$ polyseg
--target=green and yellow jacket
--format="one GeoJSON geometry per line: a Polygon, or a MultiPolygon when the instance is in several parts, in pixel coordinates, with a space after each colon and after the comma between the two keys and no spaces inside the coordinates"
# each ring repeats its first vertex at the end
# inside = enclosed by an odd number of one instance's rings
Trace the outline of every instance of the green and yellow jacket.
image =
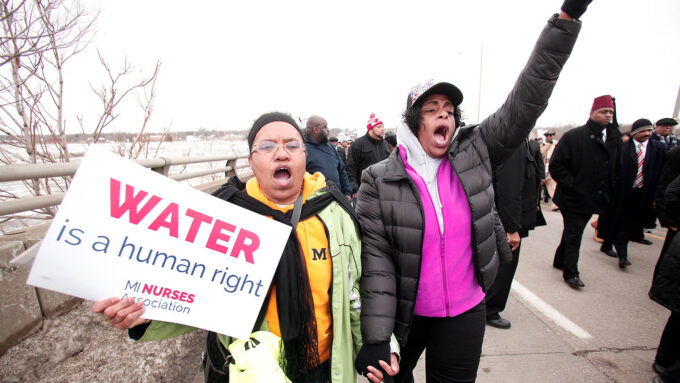
{"type": "MultiPolygon", "coordinates": [[[[361,274],[361,245],[359,229],[350,215],[339,203],[334,201],[318,212],[317,216],[301,221],[297,229],[298,236],[308,236],[308,238],[300,238],[301,243],[314,241],[311,237],[318,237],[319,233],[310,233],[309,228],[324,228],[328,243],[328,250],[331,266],[330,290],[328,302],[330,306],[330,326],[332,330],[332,339],[330,349],[330,378],[333,383],[354,383],[356,379],[354,359],[362,344],[360,329],[360,315],[361,305],[359,295],[359,282],[361,274]],[[313,225],[305,221],[318,220],[322,225],[313,225]]],[[[181,335],[195,330],[195,328],[180,324],[157,321],[153,321],[138,339],[142,341],[164,339],[181,335]]],[[[303,203],[307,200],[326,193],[325,180],[320,172],[313,175],[306,173],[303,185],[303,203]]],[[[272,316],[268,312],[259,330],[278,331],[278,324],[270,325],[269,320],[272,316]]],[[[253,191],[259,189],[256,179],[251,179],[246,188],[248,194],[255,198],[260,199],[253,191]]],[[[218,338],[226,348],[232,341],[231,337],[219,333],[218,338]]],[[[260,201],[274,207],[265,201],[260,201]]]]}

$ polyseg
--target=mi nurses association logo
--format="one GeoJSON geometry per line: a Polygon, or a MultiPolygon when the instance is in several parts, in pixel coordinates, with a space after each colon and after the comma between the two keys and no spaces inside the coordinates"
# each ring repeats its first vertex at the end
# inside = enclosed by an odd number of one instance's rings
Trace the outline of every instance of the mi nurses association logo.
{"type": "Polygon", "coordinates": [[[124,288],[125,292],[121,299],[125,299],[131,297],[137,302],[143,302],[145,307],[149,307],[186,314],[190,313],[191,309],[190,305],[195,301],[195,294],[166,287],[138,281],[134,282],[127,280],[124,288]],[[131,295],[133,293],[136,295],[131,295]]]}

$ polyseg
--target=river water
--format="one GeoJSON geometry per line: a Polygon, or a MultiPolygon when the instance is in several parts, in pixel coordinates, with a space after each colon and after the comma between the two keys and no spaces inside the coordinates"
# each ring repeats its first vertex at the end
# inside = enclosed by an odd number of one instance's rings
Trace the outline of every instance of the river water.
{"type": "MultiPolygon", "coordinates": [[[[152,158],[163,157],[170,158],[221,155],[227,155],[246,156],[248,152],[247,142],[241,138],[233,139],[209,139],[205,140],[193,139],[184,141],[164,142],[152,142],[138,158],[152,158]]],[[[36,215],[29,212],[18,215],[20,218],[0,217],[0,233],[10,231],[44,222],[44,219],[35,219],[36,215]]],[[[21,181],[0,183],[0,200],[7,200],[15,197],[24,197],[32,195],[28,184],[21,181]]],[[[189,164],[185,166],[174,166],[170,168],[170,175],[193,172],[224,167],[226,163],[220,162],[189,164]]],[[[224,177],[223,172],[211,175],[189,179],[181,182],[193,186],[212,181],[224,177]]],[[[17,158],[25,157],[25,151],[6,145],[2,145],[1,150],[8,155],[17,158]]],[[[82,156],[87,150],[87,144],[71,143],[68,151],[75,156],[82,156]]],[[[64,188],[64,180],[59,178],[49,180],[49,188],[54,192],[61,192],[64,188]]],[[[113,152],[117,152],[118,143],[98,143],[97,145],[108,149],[113,152]]],[[[50,150],[53,154],[58,153],[53,146],[50,150]]],[[[240,160],[239,165],[244,164],[247,160],[240,160]]],[[[0,165],[1,170],[4,165],[0,165]]]]}

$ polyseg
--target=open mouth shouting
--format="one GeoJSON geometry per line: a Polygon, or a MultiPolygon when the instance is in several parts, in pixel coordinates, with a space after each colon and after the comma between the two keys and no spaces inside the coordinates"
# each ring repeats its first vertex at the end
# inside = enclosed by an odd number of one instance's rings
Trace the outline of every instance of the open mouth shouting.
{"type": "Polygon", "coordinates": [[[437,126],[434,131],[433,136],[434,145],[441,148],[445,148],[448,146],[449,136],[449,126],[445,124],[440,124],[442,125],[437,126]]]}
{"type": "Polygon", "coordinates": [[[290,168],[287,166],[280,166],[275,169],[273,174],[273,178],[276,184],[280,186],[287,186],[292,180],[292,174],[290,168]]]}

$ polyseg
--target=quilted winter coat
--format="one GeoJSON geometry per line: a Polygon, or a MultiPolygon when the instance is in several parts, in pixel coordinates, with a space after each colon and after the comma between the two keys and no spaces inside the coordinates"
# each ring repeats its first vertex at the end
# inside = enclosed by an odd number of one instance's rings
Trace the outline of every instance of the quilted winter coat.
{"type": "MultiPolygon", "coordinates": [[[[563,66],[570,54],[581,26],[579,21],[560,20],[555,14],[548,22],[541,34],[525,67],[504,104],[494,113],[476,126],[462,128],[452,141],[447,157],[456,173],[465,192],[472,216],[471,227],[475,274],[480,285],[486,291],[494,281],[499,262],[498,245],[507,246],[494,206],[494,195],[492,181],[492,166],[498,165],[523,142],[544,110],[563,66]],[[497,232],[502,234],[497,243],[497,232]]],[[[424,223],[421,198],[415,185],[406,172],[398,151],[396,149],[387,159],[366,169],[362,174],[357,210],[363,230],[361,296],[362,300],[361,327],[364,342],[371,344],[388,341],[393,332],[401,347],[405,345],[414,309],[419,280],[424,223]]]]}

